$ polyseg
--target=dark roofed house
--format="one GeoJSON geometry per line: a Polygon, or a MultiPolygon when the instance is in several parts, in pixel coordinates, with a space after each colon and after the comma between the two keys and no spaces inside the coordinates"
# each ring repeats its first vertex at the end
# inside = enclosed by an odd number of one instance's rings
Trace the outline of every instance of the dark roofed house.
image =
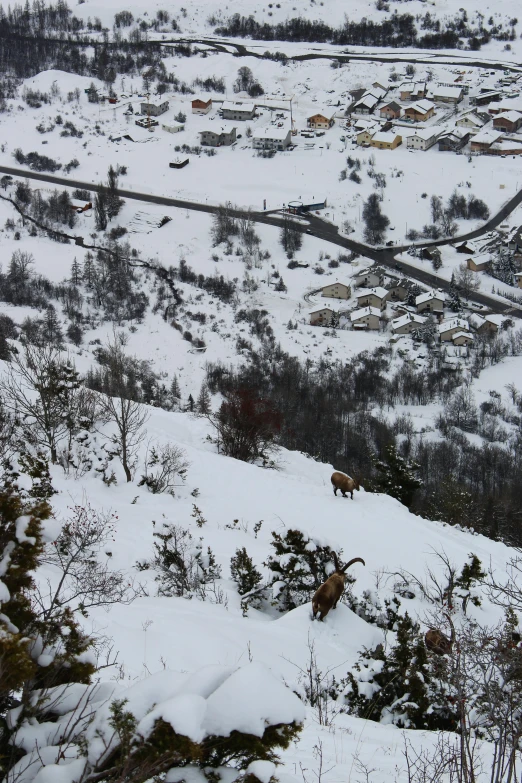
{"type": "Polygon", "coordinates": [[[396,101],[392,101],[380,109],[380,116],[388,120],[396,119],[400,118],[401,114],[401,107],[396,101]]]}

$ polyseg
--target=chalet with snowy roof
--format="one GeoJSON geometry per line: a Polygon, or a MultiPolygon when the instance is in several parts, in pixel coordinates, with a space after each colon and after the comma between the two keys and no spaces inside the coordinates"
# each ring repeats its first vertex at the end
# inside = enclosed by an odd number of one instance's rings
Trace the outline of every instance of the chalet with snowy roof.
{"type": "Polygon", "coordinates": [[[378,124],[374,124],[368,126],[357,133],[356,138],[357,145],[361,146],[370,144],[371,141],[374,134],[377,133],[380,126],[378,124]]]}
{"type": "Polygon", "coordinates": [[[307,127],[317,130],[324,129],[328,129],[334,125],[336,109],[333,107],[328,107],[315,113],[307,118],[307,127]]]}
{"type": "Polygon", "coordinates": [[[376,95],[371,92],[367,92],[369,93],[364,94],[361,99],[357,102],[353,108],[353,112],[360,114],[372,114],[380,100],[380,96],[376,95]]]}
{"type": "Polygon", "coordinates": [[[310,321],[310,325],[327,326],[329,325],[332,319],[335,314],[335,311],[328,307],[324,307],[309,313],[310,321]]]}
{"type": "Polygon", "coordinates": [[[422,312],[443,313],[444,304],[446,299],[444,292],[432,290],[417,296],[415,300],[415,304],[418,312],[422,312]]]}
{"type": "Polygon", "coordinates": [[[501,113],[497,115],[493,118],[493,129],[508,133],[514,133],[518,131],[522,124],[522,114],[512,110],[501,113]]]}
{"type": "Polygon", "coordinates": [[[476,255],[471,257],[467,258],[466,263],[467,268],[471,271],[476,272],[487,271],[489,267],[490,263],[490,255],[476,255]]]}
{"type": "Polygon", "coordinates": [[[339,282],[335,282],[327,285],[322,288],[322,297],[329,297],[339,299],[349,299],[351,295],[351,286],[344,283],[339,282]]]}
{"type": "Polygon", "coordinates": [[[471,138],[470,146],[472,151],[481,152],[489,151],[492,145],[502,137],[502,132],[498,130],[484,128],[474,136],[471,138]]]}
{"type": "Polygon", "coordinates": [[[379,308],[369,306],[353,311],[350,315],[350,320],[353,328],[357,329],[379,330],[381,311],[379,308]]]}
{"type": "Polygon", "coordinates": [[[469,324],[467,320],[457,317],[449,320],[445,321],[439,325],[438,330],[439,337],[442,342],[448,342],[452,340],[452,337],[455,333],[464,331],[465,332],[469,331],[469,324]]]}
{"type": "Polygon", "coordinates": [[[457,128],[457,127],[440,135],[438,142],[438,147],[439,151],[452,151],[454,152],[459,151],[466,145],[469,140],[471,135],[469,131],[462,128],[457,128]]]}
{"type": "Polygon", "coordinates": [[[252,145],[254,149],[267,150],[277,150],[282,151],[286,150],[291,143],[291,128],[280,128],[269,126],[270,127],[254,130],[252,137],[252,145]]]}
{"type": "Polygon", "coordinates": [[[410,334],[425,323],[427,319],[424,317],[417,314],[408,312],[391,321],[391,331],[395,334],[410,334]]]}
{"type": "Polygon", "coordinates": [[[405,117],[410,120],[416,122],[423,122],[433,116],[435,109],[434,104],[428,100],[421,100],[406,108],[405,111],[405,117]]]}
{"type": "Polygon", "coordinates": [[[169,102],[165,101],[160,104],[155,104],[148,102],[144,102],[140,104],[140,110],[141,114],[153,117],[159,116],[169,110],[169,102]]]}
{"type": "Polygon", "coordinates": [[[472,334],[468,331],[458,331],[453,334],[451,338],[453,345],[458,346],[466,346],[473,342],[474,339],[472,334]]]}
{"type": "Polygon", "coordinates": [[[468,112],[461,116],[456,122],[456,127],[463,128],[469,131],[471,135],[478,133],[491,119],[490,114],[483,112],[479,112],[471,111],[473,112],[468,112]]]}
{"type": "Polygon", "coordinates": [[[394,131],[378,131],[372,135],[370,142],[370,146],[380,149],[394,149],[402,144],[402,136],[394,131]]]}
{"type": "Polygon", "coordinates": [[[411,285],[408,280],[393,280],[386,285],[388,293],[388,300],[393,302],[404,301],[407,299],[411,285]]]}
{"type": "Polygon", "coordinates": [[[392,120],[399,119],[402,111],[402,107],[396,101],[392,101],[380,108],[379,113],[381,118],[388,120],[392,120]]]}
{"type": "Polygon", "coordinates": [[[387,289],[381,286],[369,289],[363,289],[356,295],[358,307],[364,307],[368,306],[385,309],[389,293],[387,289]]]}
{"type": "Polygon", "coordinates": [[[472,240],[466,240],[460,244],[456,245],[456,252],[462,254],[477,254],[479,251],[479,245],[472,240]]]}
{"type": "Polygon", "coordinates": [[[419,128],[411,135],[406,138],[406,148],[426,151],[436,143],[441,131],[436,127],[430,127],[426,128],[419,128]]]}
{"type": "Polygon", "coordinates": [[[203,115],[208,113],[212,108],[212,99],[210,98],[206,100],[199,98],[195,98],[197,99],[192,100],[191,105],[193,114],[203,115]]]}
{"type": "Polygon", "coordinates": [[[462,101],[464,96],[464,90],[462,86],[450,86],[438,85],[432,88],[431,92],[431,96],[435,102],[452,104],[456,105],[462,101]]]}
{"type": "Polygon", "coordinates": [[[401,100],[421,100],[425,98],[427,94],[427,87],[426,82],[405,82],[399,87],[400,97],[401,100]]]}
{"type": "Polygon", "coordinates": [[[355,288],[356,287],[372,288],[381,284],[384,276],[384,270],[377,267],[365,271],[355,276],[354,281],[355,288]]]}
{"type": "Polygon", "coordinates": [[[216,147],[225,146],[229,146],[236,141],[236,128],[234,127],[229,130],[222,128],[219,130],[214,129],[210,130],[201,131],[199,135],[200,137],[200,144],[204,146],[211,146],[216,147]]]}
{"type": "Polygon", "coordinates": [[[256,107],[254,103],[246,103],[230,101],[224,101],[222,105],[221,111],[223,119],[231,120],[248,121],[254,118],[256,107]]]}

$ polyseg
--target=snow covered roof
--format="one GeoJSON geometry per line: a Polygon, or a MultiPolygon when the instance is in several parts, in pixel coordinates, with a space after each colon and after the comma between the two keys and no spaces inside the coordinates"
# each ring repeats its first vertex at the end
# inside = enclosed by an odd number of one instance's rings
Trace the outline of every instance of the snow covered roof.
{"type": "Polygon", "coordinates": [[[505,316],[498,314],[490,314],[486,316],[485,317],[485,321],[489,322],[496,325],[496,326],[501,327],[505,320],[505,316]]]}
{"type": "Polygon", "coordinates": [[[227,110],[238,111],[251,112],[255,110],[255,103],[248,103],[229,101],[224,101],[222,105],[222,109],[227,110]]]}
{"type": "Polygon", "coordinates": [[[483,129],[472,138],[472,143],[481,143],[485,144],[489,143],[491,144],[498,140],[502,136],[501,132],[489,128],[487,129],[483,129]]]}
{"type": "Polygon", "coordinates": [[[283,128],[268,127],[264,128],[259,128],[253,131],[253,139],[263,139],[286,140],[291,130],[290,128],[283,128]]]}
{"type": "Polygon", "coordinates": [[[367,93],[358,101],[355,107],[363,105],[369,108],[372,108],[379,102],[380,98],[372,93],[367,93]]]}
{"type": "Polygon", "coordinates": [[[431,127],[429,128],[422,128],[416,129],[414,133],[409,137],[416,136],[425,140],[429,140],[440,133],[440,128],[436,127],[431,127]]]}
{"type": "Polygon", "coordinates": [[[440,85],[432,89],[432,93],[436,98],[436,96],[449,98],[457,98],[461,96],[462,92],[462,87],[454,86],[456,87],[451,87],[440,85]]]}
{"type": "Polygon", "coordinates": [[[478,127],[481,127],[486,124],[489,120],[489,118],[480,117],[476,112],[470,111],[462,115],[457,121],[466,120],[471,123],[478,127]]]}
{"type": "Polygon", "coordinates": [[[380,318],[381,312],[378,308],[369,306],[370,307],[361,308],[355,311],[350,314],[350,320],[353,322],[367,316],[372,315],[376,316],[380,318]]]}
{"type": "Polygon", "coordinates": [[[371,123],[371,122],[367,124],[367,126],[358,131],[357,136],[363,133],[367,133],[371,134],[375,132],[377,131],[375,130],[381,126],[377,123],[375,122],[371,123]]]}
{"type": "Polygon", "coordinates": [[[426,318],[417,314],[413,313],[405,313],[405,314],[396,318],[391,321],[392,330],[396,329],[401,328],[408,323],[413,322],[419,324],[423,324],[426,320],[426,318]]]}
{"type": "Polygon", "coordinates": [[[386,297],[388,293],[387,289],[381,286],[379,286],[369,289],[361,289],[357,295],[357,299],[373,294],[378,297],[382,298],[386,297]]]}
{"type": "Polygon", "coordinates": [[[433,291],[433,290],[417,296],[415,301],[417,305],[433,300],[438,300],[444,302],[445,300],[445,293],[438,291],[433,291]]]}
{"type": "Polygon", "coordinates": [[[322,107],[322,108],[313,112],[307,119],[311,119],[312,117],[321,116],[329,120],[334,117],[338,107],[322,107]]]}
{"type": "Polygon", "coordinates": [[[475,329],[479,329],[485,322],[485,318],[476,313],[472,313],[469,317],[469,322],[475,329]]]}
{"type": "Polygon", "coordinates": [[[392,131],[382,131],[375,133],[372,137],[372,141],[380,142],[385,143],[393,143],[397,137],[401,138],[400,134],[392,131]]]}
{"type": "Polygon", "coordinates": [[[434,105],[431,101],[423,99],[413,104],[410,108],[414,111],[420,113],[425,113],[434,108],[434,105]]]}
{"type": "Polygon", "coordinates": [[[454,318],[449,320],[442,323],[438,328],[439,335],[442,334],[453,329],[457,328],[461,330],[468,331],[469,329],[469,323],[464,319],[458,318],[454,318]]]}
{"type": "Polygon", "coordinates": [[[514,110],[508,110],[496,115],[493,120],[494,122],[500,119],[506,119],[510,122],[516,123],[522,119],[521,114],[514,110]]]}
{"type": "Polygon", "coordinates": [[[457,338],[461,338],[464,337],[469,340],[471,341],[474,339],[472,335],[468,332],[464,331],[458,331],[452,335],[452,339],[454,342],[457,338]]]}

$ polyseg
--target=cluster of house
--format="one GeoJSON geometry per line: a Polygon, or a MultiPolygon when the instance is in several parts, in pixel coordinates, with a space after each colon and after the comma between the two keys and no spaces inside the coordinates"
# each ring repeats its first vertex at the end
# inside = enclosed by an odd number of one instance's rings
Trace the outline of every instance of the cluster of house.
{"type": "MultiPolygon", "coordinates": [[[[353,330],[379,330],[383,321],[388,302],[396,304],[394,308],[398,315],[390,323],[391,332],[395,335],[407,335],[421,328],[426,322],[430,314],[437,320],[437,331],[441,342],[450,342],[457,346],[469,345],[473,340],[472,329],[479,334],[494,333],[500,329],[505,317],[494,314],[483,317],[474,314],[468,319],[460,317],[444,318],[446,294],[439,290],[432,290],[416,295],[411,305],[405,303],[411,294],[413,283],[405,279],[401,280],[393,279],[384,286],[384,271],[376,269],[362,273],[354,279],[354,286],[358,289],[355,295],[356,305],[352,311],[338,311],[331,307],[325,306],[310,313],[310,325],[329,326],[333,323],[337,323],[341,326],[350,325],[353,330]]],[[[352,295],[351,285],[337,281],[321,288],[322,296],[348,301],[352,295]]]]}
{"type": "Polygon", "coordinates": [[[489,272],[493,261],[495,252],[501,253],[508,252],[511,260],[520,271],[514,273],[513,277],[517,286],[522,288],[522,226],[520,226],[512,232],[510,236],[504,238],[499,234],[497,240],[489,241],[485,244],[481,244],[477,241],[467,240],[456,246],[457,253],[467,254],[466,265],[469,270],[475,272],[489,272]]]}

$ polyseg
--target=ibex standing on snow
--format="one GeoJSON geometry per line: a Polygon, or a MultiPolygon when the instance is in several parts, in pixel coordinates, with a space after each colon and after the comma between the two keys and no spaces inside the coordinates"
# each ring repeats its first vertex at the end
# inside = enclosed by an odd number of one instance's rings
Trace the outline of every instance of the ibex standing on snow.
{"type": "Polygon", "coordinates": [[[365,565],[365,561],[361,557],[352,558],[341,570],[336,554],[332,553],[336,570],[330,576],[317,590],[312,600],[313,619],[315,619],[318,612],[320,613],[319,619],[322,621],[331,609],[335,609],[340,598],[344,590],[346,578],[346,570],[355,563],[359,562],[365,565]]]}

